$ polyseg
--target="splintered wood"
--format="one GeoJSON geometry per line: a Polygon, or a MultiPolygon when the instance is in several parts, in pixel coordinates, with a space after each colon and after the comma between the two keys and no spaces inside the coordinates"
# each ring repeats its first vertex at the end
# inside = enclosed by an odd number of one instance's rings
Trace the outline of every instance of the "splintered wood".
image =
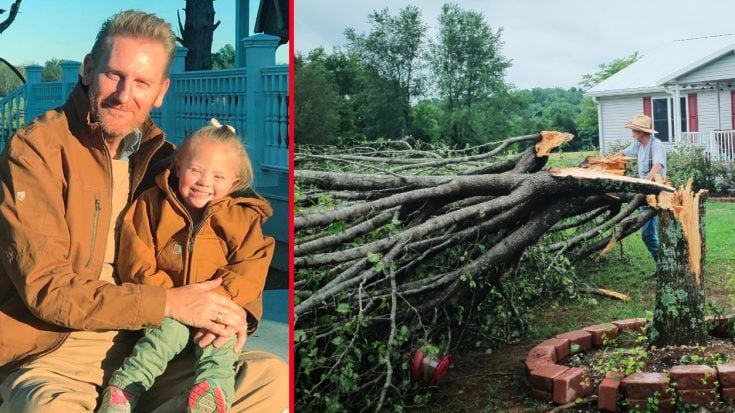
{"type": "Polygon", "coordinates": [[[700,199],[707,194],[707,190],[701,190],[694,194],[691,188],[693,179],[689,178],[686,187],[678,189],[675,193],[661,193],[658,198],[657,208],[662,209],[666,209],[672,211],[676,219],[681,222],[685,238],[689,247],[689,264],[691,272],[694,274],[697,286],[701,286],[701,274],[702,242],[700,230],[700,199]]]}
{"type": "Polygon", "coordinates": [[[610,173],[603,170],[595,170],[588,168],[550,168],[550,174],[559,177],[572,177],[580,179],[587,179],[591,180],[596,179],[601,179],[635,183],[644,183],[659,188],[663,191],[674,191],[674,188],[664,183],[610,173]]]}
{"type": "Polygon", "coordinates": [[[636,158],[627,157],[620,155],[610,154],[606,156],[588,156],[579,167],[587,169],[605,172],[621,176],[625,174],[627,162],[636,158]]]}
{"type": "Polygon", "coordinates": [[[565,132],[549,131],[541,131],[541,140],[535,144],[536,157],[548,157],[553,150],[565,143],[573,139],[574,135],[565,132]]]}

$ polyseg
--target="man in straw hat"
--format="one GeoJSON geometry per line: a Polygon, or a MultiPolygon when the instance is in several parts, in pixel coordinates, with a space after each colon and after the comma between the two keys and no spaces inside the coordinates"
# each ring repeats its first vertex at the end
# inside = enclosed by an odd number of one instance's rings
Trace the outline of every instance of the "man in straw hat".
{"type": "MultiPolygon", "coordinates": [[[[631,122],[623,126],[632,130],[632,137],[634,141],[626,148],[617,154],[637,158],[638,166],[638,174],[641,179],[654,180],[655,175],[666,176],[667,169],[665,149],[663,143],[652,134],[658,133],[652,129],[652,121],[649,116],[642,114],[636,114],[631,122]]],[[[656,262],[658,262],[659,241],[658,236],[658,216],[656,215],[643,225],[641,229],[642,239],[656,262]]],[[[649,207],[643,206],[641,211],[649,207]]]]}

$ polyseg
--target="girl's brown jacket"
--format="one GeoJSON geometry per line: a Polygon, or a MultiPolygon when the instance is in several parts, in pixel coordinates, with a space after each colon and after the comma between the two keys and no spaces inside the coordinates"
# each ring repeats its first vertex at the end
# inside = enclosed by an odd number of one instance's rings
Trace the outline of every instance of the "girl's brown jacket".
{"type": "Polygon", "coordinates": [[[248,311],[248,332],[254,331],[262,314],[262,294],[268,269],[274,251],[274,238],[262,235],[261,225],[273,212],[266,200],[254,194],[234,194],[208,204],[199,223],[194,223],[176,192],[177,184],[168,169],[156,177],[156,186],[149,189],[136,199],[125,215],[121,227],[117,261],[118,273],[122,281],[154,286],[176,287],[222,277],[224,283],[217,289],[248,311]]]}

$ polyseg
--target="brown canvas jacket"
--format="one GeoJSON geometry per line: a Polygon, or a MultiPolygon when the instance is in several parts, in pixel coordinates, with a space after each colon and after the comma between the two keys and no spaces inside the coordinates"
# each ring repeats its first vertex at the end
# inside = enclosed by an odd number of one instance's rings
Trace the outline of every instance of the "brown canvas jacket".
{"type": "Polygon", "coordinates": [[[170,171],[166,170],[156,178],[156,187],[150,188],[134,201],[124,217],[121,229],[117,263],[118,273],[122,281],[171,288],[222,277],[223,282],[218,291],[226,295],[248,311],[248,332],[253,333],[262,315],[262,294],[268,269],[272,258],[275,242],[273,238],[262,234],[261,224],[273,213],[269,203],[258,195],[240,196],[234,194],[208,204],[203,213],[201,221],[195,224],[177,194],[177,184],[170,171]]]}
{"type": "MultiPolygon", "coordinates": [[[[100,125],[90,122],[90,105],[85,88],[79,82],[65,104],[40,116],[14,135],[0,159],[0,249],[0,368],[7,370],[30,358],[57,348],[71,330],[134,329],[159,325],[162,319],[165,305],[165,289],[158,287],[129,284],[115,286],[99,280],[106,244],[110,215],[112,177],[110,156],[104,144],[100,125]]],[[[157,163],[158,158],[170,155],[173,149],[161,130],[149,120],[141,128],[143,135],[140,149],[131,159],[131,193],[138,193],[151,184],[156,172],[147,166],[157,163]]]]}

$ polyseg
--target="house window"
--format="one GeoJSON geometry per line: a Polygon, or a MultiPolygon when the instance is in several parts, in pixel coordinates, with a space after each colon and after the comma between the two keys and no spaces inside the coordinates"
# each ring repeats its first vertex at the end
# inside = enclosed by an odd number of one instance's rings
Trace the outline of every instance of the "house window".
{"type": "MultiPolygon", "coordinates": [[[[670,142],[674,141],[674,121],[673,98],[652,98],[652,112],[653,128],[658,132],[656,135],[661,141],[670,142]]],[[[680,106],[681,120],[679,125],[678,132],[688,132],[688,112],[687,97],[683,95],[680,99],[680,106]]]]}

